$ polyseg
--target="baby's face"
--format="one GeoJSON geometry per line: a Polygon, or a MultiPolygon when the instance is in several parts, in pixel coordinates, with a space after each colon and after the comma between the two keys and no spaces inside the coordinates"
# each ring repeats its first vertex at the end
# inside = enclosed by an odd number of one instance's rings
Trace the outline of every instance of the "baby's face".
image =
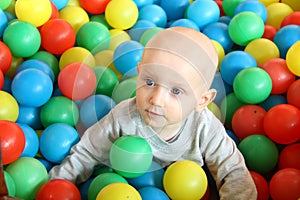
{"type": "Polygon", "coordinates": [[[146,54],[139,66],[139,75],[136,93],[136,99],[138,108],[145,122],[155,130],[160,130],[172,127],[180,127],[187,117],[198,105],[205,88],[202,79],[195,69],[186,62],[176,56],[163,52],[158,53],[156,52],[151,52],[146,54]]]}

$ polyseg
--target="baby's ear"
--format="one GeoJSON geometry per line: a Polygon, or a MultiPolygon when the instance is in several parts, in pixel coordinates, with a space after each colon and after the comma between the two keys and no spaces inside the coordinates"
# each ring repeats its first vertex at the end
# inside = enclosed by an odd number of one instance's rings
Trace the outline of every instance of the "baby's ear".
{"type": "Polygon", "coordinates": [[[199,99],[197,109],[196,107],[196,111],[201,112],[207,105],[213,101],[216,96],[217,92],[215,89],[211,89],[209,90],[203,94],[201,98],[199,99]]]}

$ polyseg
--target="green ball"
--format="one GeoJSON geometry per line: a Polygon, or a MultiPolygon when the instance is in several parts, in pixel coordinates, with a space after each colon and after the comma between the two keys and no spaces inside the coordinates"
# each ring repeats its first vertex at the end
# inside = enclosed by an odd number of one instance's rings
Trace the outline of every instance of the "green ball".
{"type": "Polygon", "coordinates": [[[223,10],[226,15],[227,16],[228,16],[232,17],[234,14],[234,12],[236,8],[241,2],[246,1],[244,0],[223,0],[222,2],[222,6],[223,10]]]}
{"type": "Polygon", "coordinates": [[[142,175],[147,172],[151,165],[153,156],[152,154],[152,150],[150,146],[146,140],[141,137],[134,135],[126,135],[117,139],[113,144],[110,150],[109,159],[110,157],[110,163],[112,167],[117,173],[126,178],[134,178],[142,175]]]}
{"type": "Polygon", "coordinates": [[[4,171],[4,175],[6,184],[8,191],[8,195],[12,197],[14,197],[16,193],[16,187],[14,181],[11,176],[10,176],[8,172],[4,171]]]}
{"type": "Polygon", "coordinates": [[[93,68],[94,71],[97,79],[97,83],[95,93],[98,94],[103,94],[108,96],[111,97],[114,89],[117,84],[119,83],[118,78],[114,71],[109,68],[101,66],[97,66],[93,68]]]}
{"type": "Polygon", "coordinates": [[[9,23],[5,30],[3,34],[3,39],[4,43],[8,46],[12,53],[14,57],[29,57],[33,55],[39,50],[41,43],[41,37],[39,32],[37,28],[32,24],[28,22],[16,20],[10,23],[9,23]]]}
{"type": "Polygon", "coordinates": [[[120,83],[116,85],[114,90],[112,94],[112,98],[116,103],[117,104],[122,101],[136,96],[137,78],[135,77],[130,77],[126,79],[120,81],[120,83]]]}
{"type": "Polygon", "coordinates": [[[245,161],[249,169],[262,174],[266,173],[270,171],[277,165],[279,154],[277,147],[274,142],[270,140],[267,136],[263,135],[255,134],[256,135],[251,135],[245,138],[240,142],[238,147],[245,159],[245,161]]]}
{"type": "Polygon", "coordinates": [[[9,164],[6,170],[12,178],[14,181],[16,189],[16,192],[15,197],[22,199],[28,200],[35,199],[36,194],[42,185],[44,185],[48,180],[48,174],[47,170],[43,164],[38,160],[34,158],[30,157],[22,157],[10,164],[9,164]]]}
{"type": "Polygon", "coordinates": [[[140,38],[140,42],[144,47],[152,37],[162,30],[164,29],[160,27],[153,27],[155,28],[150,28],[143,33],[140,38]]]}
{"type": "Polygon", "coordinates": [[[271,92],[272,88],[272,81],[268,73],[264,70],[258,67],[249,67],[251,68],[246,68],[242,70],[238,73],[234,79],[233,86],[233,90],[239,100],[247,104],[257,104],[262,102],[268,98],[271,92]]]}
{"type": "Polygon", "coordinates": [[[57,123],[63,123],[67,124],[71,126],[75,126],[77,124],[79,117],[79,110],[76,104],[70,99],[66,97],[62,96],[57,96],[50,98],[50,99],[47,103],[42,106],[40,113],[40,117],[42,125],[46,128],[47,127],[52,124],[57,123]]]}
{"type": "Polygon", "coordinates": [[[248,11],[244,11],[237,14],[232,18],[228,26],[228,31],[229,35],[233,42],[241,46],[245,46],[250,42],[255,39],[261,38],[264,32],[264,23],[261,17],[257,14],[253,12],[248,11]]]}
{"type": "Polygon", "coordinates": [[[120,175],[112,172],[107,172],[109,173],[104,173],[100,174],[93,179],[89,186],[88,191],[88,200],[95,200],[97,196],[101,189],[110,184],[113,183],[117,182],[128,183],[126,179],[120,175]]]}

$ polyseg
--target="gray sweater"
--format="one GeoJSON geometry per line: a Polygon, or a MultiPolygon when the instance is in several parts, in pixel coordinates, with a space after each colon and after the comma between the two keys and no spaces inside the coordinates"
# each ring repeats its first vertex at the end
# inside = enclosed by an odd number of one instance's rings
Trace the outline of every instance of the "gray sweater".
{"type": "Polygon", "coordinates": [[[201,113],[197,112],[192,112],[177,135],[176,139],[171,142],[167,142],[163,140],[148,126],[143,121],[136,107],[135,97],[124,101],[118,104],[104,117],[98,122],[86,130],[79,143],[73,146],[71,150],[70,155],[65,158],[61,164],[53,167],[49,173],[50,179],[61,178],[66,179],[78,184],[87,180],[91,175],[95,166],[99,164],[104,164],[109,165],[109,154],[111,146],[116,139],[123,135],[139,135],[146,139],[151,146],[154,160],[163,166],[167,166],[173,162],[179,160],[191,160],[196,162],[201,166],[206,165],[214,179],[221,199],[236,200],[257,200],[257,194],[256,187],[250,174],[247,168],[243,157],[232,139],[228,136],[222,123],[206,108],[201,113]]]}

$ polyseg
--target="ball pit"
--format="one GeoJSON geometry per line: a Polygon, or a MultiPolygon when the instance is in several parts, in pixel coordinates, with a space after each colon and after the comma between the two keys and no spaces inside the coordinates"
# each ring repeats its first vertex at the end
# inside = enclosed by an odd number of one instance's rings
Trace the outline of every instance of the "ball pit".
{"type": "MultiPolygon", "coordinates": [[[[219,106],[221,112],[212,112],[220,117],[229,134],[238,145],[242,143],[241,147],[250,169],[258,190],[258,199],[290,199],[292,195],[298,195],[299,185],[293,185],[299,176],[295,169],[299,169],[299,134],[290,130],[293,123],[299,129],[299,78],[300,74],[298,61],[299,49],[299,2],[295,0],[264,0],[256,1],[234,0],[213,1],[165,0],[110,0],[29,0],[32,4],[24,0],[1,0],[0,5],[0,121],[22,129],[22,133],[19,139],[24,146],[21,152],[21,145],[10,154],[11,161],[5,161],[5,179],[11,196],[28,199],[39,198],[43,195],[67,195],[75,192],[79,200],[78,191],[73,187],[73,192],[60,193],[51,190],[47,184],[47,171],[56,164],[48,160],[36,149],[42,147],[37,139],[45,129],[53,124],[60,123],[80,130],[84,114],[78,112],[84,100],[95,95],[103,95],[118,103],[125,99],[135,96],[136,74],[135,67],[140,58],[143,47],[153,35],[169,26],[187,26],[201,31],[212,39],[219,54],[219,77],[223,82],[217,81],[218,96],[210,107],[215,110],[219,106]],[[257,95],[255,100],[245,101],[249,96],[250,83],[243,82],[239,84],[244,89],[234,89],[234,79],[240,71],[251,67],[256,67],[268,73],[272,82],[272,90],[264,88],[261,92],[251,91],[251,96],[257,95]],[[62,70],[68,65],[75,62],[89,66],[89,73],[95,75],[91,84],[83,84],[90,89],[79,89],[73,86],[68,87],[71,98],[58,86],[58,77],[67,85],[74,71],[66,73],[62,70]],[[121,52],[117,48],[125,42],[134,42],[139,46],[136,50],[132,45],[121,52]],[[266,134],[253,137],[248,143],[248,150],[245,144],[249,132],[245,133],[246,129],[252,133],[259,132],[266,134]],[[266,152],[250,155],[250,149],[258,145],[266,152]],[[264,127],[255,131],[251,129],[256,124],[261,123],[260,118],[264,118],[264,127]],[[26,78],[19,75],[28,68],[35,71],[26,78]],[[260,112],[256,109],[258,105],[265,110],[264,117],[255,118],[260,112]],[[238,117],[239,113],[245,107],[251,107],[248,114],[238,117]],[[28,90],[40,87],[44,88],[40,95],[28,90]],[[241,54],[235,59],[227,59],[237,51],[241,54]],[[114,63],[125,50],[127,56],[114,63]],[[236,17],[246,12],[250,12],[243,18],[236,17]],[[75,97],[79,91],[85,95],[75,97]],[[276,149],[281,152],[277,160],[276,149]],[[33,59],[34,65],[26,66],[33,59]],[[268,151],[267,159],[262,157],[268,151]],[[36,193],[41,188],[40,194],[36,193]]],[[[136,178],[127,178],[128,184],[119,186],[117,190],[134,196],[139,199],[155,198],[166,199],[170,198],[162,186],[162,169],[151,172],[151,166],[148,172],[136,178]],[[140,182],[150,182],[157,178],[156,182],[142,187],[140,182]]],[[[107,193],[96,198],[104,199],[117,194],[112,185],[107,193]]],[[[92,123],[102,117],[95,117],[94,121],[86,117],[85,121],[92,123]]],[[[258,86],[254,82],[261,79],[255,75],[253,87],[258,86]]],[[[14,132],[15,128],[9,128],[9,132],[14,132]]],[[[0,133],[6,130],[0,127],[0,133]]],[[[46,139],[45,143],[49,143],[51,139],[46,139]]],[[[54,142],[59,142],[58,136],[54,142]]]]}

